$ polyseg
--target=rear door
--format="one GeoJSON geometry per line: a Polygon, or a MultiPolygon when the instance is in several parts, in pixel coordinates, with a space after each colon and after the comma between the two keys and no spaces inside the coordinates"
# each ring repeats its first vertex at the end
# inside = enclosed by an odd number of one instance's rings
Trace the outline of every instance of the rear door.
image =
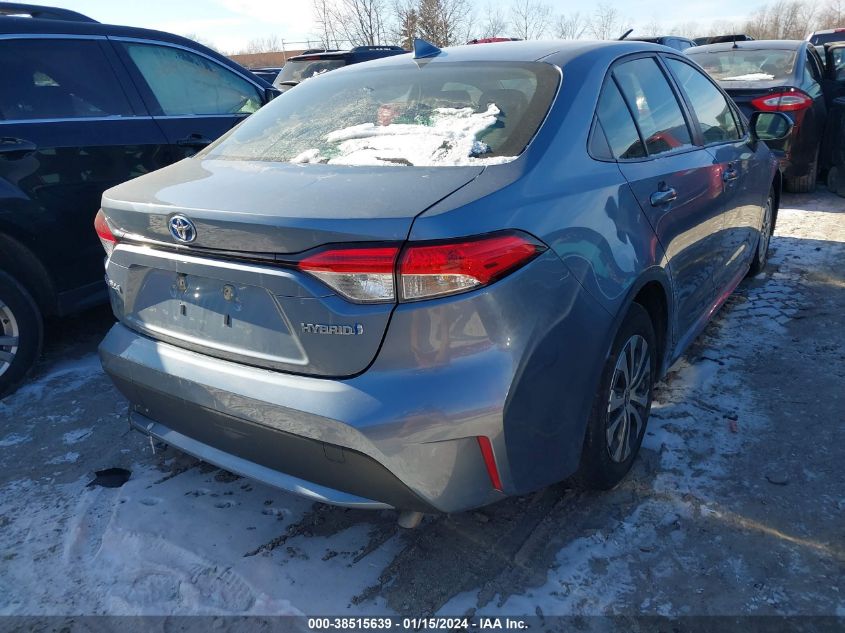
{"type": "Polygon", "coordinates": [[[62,304],[71,309],[101,288],[105,297],[102,266],[102,249],[91,226],[104,190],[165,165],[162,153],[167,143],[127,78],[120,75],[120,68],[105,38],[35,35],[31,37],[0,39],[0,66],[3,76],[0,96],[0,174],[0,215],[7,226],[19,226],[19,234],[37,236],[29,247],[38,254],[51,273],[62,304]]]}
{"type": "Polygon", "coordinates": [[[693,133],[682,106],[655,56],[642,56],[616,64],[604,88],[599,108],[599,117],[620,167],[667,255],[675,297],[676,334],[679,339],[693,335],[714,300],[715,290],[713,279],[722,256],[719,233],[722,227],[722,185],[719,167],[708,152],[694,144],[693,133]],[[629,128],[631,117],[636,130],[633,142],[623,140],[626,136],[613,130],[629,128]]]}
{"type": "Polygon", "coordinates": [[[132,75],[148,108],[168,139],[176,160],[192,155],[216,139],[263,105],[265,98],[263,89],[247,77],[239,74],[210,57],[182,46],[164,42],[141,41],[125,38],[111,38],[129,71],[132,75]]]}
{"type": "Polygon", "coordinates": [[[759,176],[768,173],[767,169],[761,168],[759,156],[751,148],[745,126],[731,102],[707,75],[689,62],[675,57],[665,56],[665,62],[687,102],[689,110],[696,121],[701,135],[701,142],[712,156],[720,171],[724,210],[721,246],[720,266],[715,272],[714,280],[719,291],[732,287],[743,276],[758,235],[757,229],[761,224],[761,196],[766,190],[759,176]]]}

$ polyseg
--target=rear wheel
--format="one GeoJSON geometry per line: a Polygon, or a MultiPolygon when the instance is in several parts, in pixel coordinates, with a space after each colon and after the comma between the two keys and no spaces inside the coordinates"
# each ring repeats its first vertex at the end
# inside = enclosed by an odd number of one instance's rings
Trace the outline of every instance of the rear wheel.
{"type": "Polygon", "coordinates": [[[764,270],[767,262],[770,241],[773,230],[774,206],[774,192],[770,190],[764,210],[763,222],[760,231],[756,253],[749,269],[749,276],[753,276],[758,274],[764,270]]]}
{"type": "Polygon", "coordinates": [[[30,294],[12,276],[0,271],[0,398],[10,394],[23,380],[34,365],[40,354],[43,335],[43,326],[41,314],[30,294]]]}
{"type": "Polygon", "coordinates": [[[788,192],[795,193],[809,193],[815,191],[818,174],[818,150],[815,159],[811,165],[809,171],[805,176],[799,177],[789,177],[785,178],[785,188],[788,192]]]}
{"type": "Polygon", "coordinates": [[[826,185],[831,192],[839,195],[845,197],[845,175],[840,167],[834,166],[828,170],[826,185]]]}
{"type": "Polygon", "coordinates": [[[647,311],[638,304],[633,304],[617,333],[603,372],[600,386],[595,398],[585,440],[578,479],[587,487],[597,489],[612,489],[628,473],[640,449],[652,403],[652,390],[657,370],[657,359],[654,329],[647,311]]]}

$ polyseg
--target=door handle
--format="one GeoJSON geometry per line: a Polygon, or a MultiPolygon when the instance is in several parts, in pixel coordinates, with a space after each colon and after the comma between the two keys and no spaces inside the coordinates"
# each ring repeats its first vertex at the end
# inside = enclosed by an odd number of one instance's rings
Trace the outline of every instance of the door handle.
{"type": "Polygon", "coordinates": [[[727,170],[723,174],[722,178],[725,183],[729,183],[737,180],[738,176],[738,171],[732,167],[734,166],[728,166],[727,170]]]}
{"type": "Polygon", "coordinates": [[[0,137],[0,154],[8,155],[11,157],[16,157],[21,158],[37,150],[37,145],[29,140],[12,137],[0,137]]]}
{"type": "Polygon", "coordinates": [[[651,194],[650,199],[651,205],[656,207],[665,205],[675,201],[678,196],[677,192],[674,188],[668,187],[666,188],[662,188],[651,194]]]}
{"type": "Polygon", "coordinates": [[[195,133],[183,138],[179,139],[175,142],[177,146],[198,148],[207,146],[213,141],[206,138],[199,134],[195,133]]]}

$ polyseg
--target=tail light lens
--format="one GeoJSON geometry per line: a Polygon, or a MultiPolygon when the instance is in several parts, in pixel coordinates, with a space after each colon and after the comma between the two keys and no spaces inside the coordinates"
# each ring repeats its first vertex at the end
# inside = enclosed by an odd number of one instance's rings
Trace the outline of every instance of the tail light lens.
{"type": "Polygon", "coordinates": [[[111,256],[112,253],[117,244],[117,239],[112,232],[108,224],[102,209],[100,209],[97,213],[94,220],[94,227],[97,234],[105,251],[107,256],[111,256]]]}
{"type": "Polygon", "coordinates": [[[395,262],[400,248],[395,246],[370,248],[348,248],[327,250],[308,257],[299,262],[299,268],[310,273],[321,280],[346,298],[360,302],[382,302],[395,300],[394,279],[395,262]]]}
{"type": "Polygon", "coordinates": [[[472,240],[431,245],[420,245],[410,244],[403,252],[399,266],[401,298],[405,302],[453,294],[490,284],[527,263],[543,250],[540,245],[518,235],[499,235],[484,237],[472,240]]]}
{"type": "Polygon", "coordinates": [[[757,110],[761,111],[780,112],[800,111],[809,108],[813,103],[813,99],[801,91],[795,90],[767,95],[756,98],[751,101],[751,105],[757,110]]]}
{"type": "Polygon", "coordinates": [[[401,301],[413,301],[455,294],[490,284],[523,266],[545,249],[543,245],[525,236],[514,234],[499,234],[459,241],[436,243],[411,243],[400,253],[399,246],[341,248],[322,251],[299,261],[298,267],[318,278],[347,299],[367,303],[396,301],[396,295],[394,279],[398,280],[401,301]]]}

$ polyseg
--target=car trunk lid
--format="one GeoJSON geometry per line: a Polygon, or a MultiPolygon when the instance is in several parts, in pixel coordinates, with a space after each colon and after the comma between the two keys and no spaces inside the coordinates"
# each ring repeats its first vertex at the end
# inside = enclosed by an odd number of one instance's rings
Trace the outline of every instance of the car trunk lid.
{"type": "Polygon", "coordinates": [[[126,325],[150,337],[216,357],[266,368],[317,376],[346,377],[364,371],[376,355],[395,303],[354,303],[334,293],[325,283],[292,265],[302,253],[324,245],[405,241],[415,216],[475,178],[484,167],[435,168],[298,166],[274,163],[190,159],[115,188],[103,195],[103,209],[110,226],[121,241],[108,262],[107,273],[115,313],[126,325]],[[195,240],[181,246],[168,227],[175,214],[190,220],[195,227],[195,240]]]}

